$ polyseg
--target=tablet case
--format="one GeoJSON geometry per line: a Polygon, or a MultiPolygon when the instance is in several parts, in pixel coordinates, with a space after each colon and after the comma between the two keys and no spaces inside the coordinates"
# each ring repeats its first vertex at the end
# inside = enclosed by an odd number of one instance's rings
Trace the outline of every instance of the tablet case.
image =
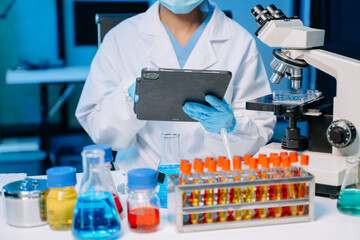
{"type": "Polygon", "coordinates": [[[146,69],[142,69],[141,77],[137,78],[135,94],[139,96],[138,102],[134,104],[134,111],[137,116],[137,119],[144,120],[173,121],[196,121],[183,112],[182,107],[186,102],[196,102],[209,105],[205,100],[205,96],[211,94],[222,100],[232,76],[231,71],[201,70],[169,69],[146,69]]]}

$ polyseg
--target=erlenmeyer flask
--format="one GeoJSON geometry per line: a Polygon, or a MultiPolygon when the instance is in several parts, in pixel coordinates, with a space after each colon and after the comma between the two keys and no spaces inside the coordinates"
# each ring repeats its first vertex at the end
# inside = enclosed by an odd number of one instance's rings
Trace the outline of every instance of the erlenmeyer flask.
{"type": "Polygon", "coordinates": [[[360,173],[359,175],[360,167],[359,157],[347,157],[346,160],[346,174],[342,185],[337,204],[337,208],[343,213],[353,215],[360,216],[360,188],[359,181],[360,173]]]}
{"type": "Polygon", "coordinates": [[[112,167],[111,162],[113,161],[112,150],[111,146],[109,145],[103,144],[99,145],[95,144],[93,145],[88,145],[83,148],[83,150],[97,149],[101,149],[105,152],[104,161],[104,170],[105,180],[106,180],[114,199],[115,204],[117,208],[117,209],[121,219],[123,210],[118,193],[118,192],[110,172],[112,167]]]}
{"type": "Polygon", "coordinates": [[[72,228],[72,233],[76,239],[113,239],[120,236],[120,221],[113,197],[105,179],[104,172],[104,151],[99,149],[91,149],[89,150],[84,150],[82,153],[84,172],[77,201],[74,212],[72,228]]]}
{"type": "Polygon", "coordinates": [[[159,183],[160,187],[158,194],[160,200],[160,204],[161,208],[167,208],[167,180],[168,182],[167,175],[170,174],[179,174],[180,158],[179,138],[179,134],[173,133],[167,134],[162,134],[162,152],[160,162],[158,168],[159,175],[165,175],[162,183],[159,183]]]}

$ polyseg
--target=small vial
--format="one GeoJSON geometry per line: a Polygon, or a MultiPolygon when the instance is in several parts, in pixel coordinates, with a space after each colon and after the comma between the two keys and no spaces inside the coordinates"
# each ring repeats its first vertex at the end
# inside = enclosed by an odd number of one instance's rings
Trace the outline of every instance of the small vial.
{"type": "Polygon", "coordinates": [[[155,170],[146,168],[141,168],[139,169],[134,169],[128,172],[128,194],[127,201],[128,223],[130,230],[134,232],[143,233],[147,233],[156,231],[158,229],[160,222],[159,210],[160,206],[160,201],[155,189],[157,185],[157,173],[155,170]]]}
{"type": "Polygon", "coordinates": [[[46,200],[47,212],[47,220],[49,225],[51,229],[56,230],[70,230],[75,206],[77,198],[77,193],[74,188],[76,184],[76,169],[73,167],[54,167],[46,170],[48,181],[48,186],[50,190],[46,200]]]}

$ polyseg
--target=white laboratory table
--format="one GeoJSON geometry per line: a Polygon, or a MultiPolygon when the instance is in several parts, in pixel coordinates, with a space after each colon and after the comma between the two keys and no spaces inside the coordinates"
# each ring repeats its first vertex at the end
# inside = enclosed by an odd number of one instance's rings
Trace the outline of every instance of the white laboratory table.
{"type": "MultiPolygon", "coordinates": [[[[264,240],[268,239],[285,240],[307,240],[311,239],[332,240],[337,240],[360,239],[360,217],[351,216],[340,213],[336,207],[337,201],[326,198],[318,197],[315,198],[315,221],[311,222],[276,225],[260,227],[254,227],[222,230],[187,233],[177,233],[167,219],[167,210],[161,209],[160,229],[155,233],[142,234],[131,232],[127,226],[126,211],[126,195],[121,195],[122,204],[124,208],[125,218],[121,221],[122,235],[119,239],[139,240],[154,239],[159,240],[166,239],[175,240],[179,239],[184,240],[198,240],[202,239],[211,240],[230,240],[234,239],[241,240],[264,240]]],[[[19,239],[36,240],[62,240],[73,239],[71,231],[54,231],[50,229],[48,225],[29,228],[21,228],[9,226],[5,221],[3,214],[3,205],[0,203],[0,240],[15,240],[19,239]]],[[[77,174],[77,182],[76,189],[78,191],[82,174],[77,174]]],[[[119,183],[119,179],[114,179],[115,183],[119,183]]]]}

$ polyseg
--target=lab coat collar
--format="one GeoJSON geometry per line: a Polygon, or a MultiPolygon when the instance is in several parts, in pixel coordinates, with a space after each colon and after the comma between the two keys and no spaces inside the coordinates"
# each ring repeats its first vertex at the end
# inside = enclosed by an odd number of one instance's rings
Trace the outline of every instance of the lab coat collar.
{"type": "MultiPolygon", "coordinates": [[[[225,15],[214,3],[210,2],[211,5],[214,9],[212,16],[203,33],[188,59],[184,67],[186,69],[188,64],[192,69],[205,69],[218,62],[212,45],[212,41],[222,41],[227,40],[231,37],[230,26],[229,22],[223,20],[227,17],[225,15]]],[[[157,0],[146,12],[143,17],[139,26],[139,31],[145,34],[154,35],[156,39],[152,48],[149,56],[152,62],[157,66],[163,68],[180,68],[176,55],[165,29],[160,20],[159,13],[159,3],[157,0]]]]}

